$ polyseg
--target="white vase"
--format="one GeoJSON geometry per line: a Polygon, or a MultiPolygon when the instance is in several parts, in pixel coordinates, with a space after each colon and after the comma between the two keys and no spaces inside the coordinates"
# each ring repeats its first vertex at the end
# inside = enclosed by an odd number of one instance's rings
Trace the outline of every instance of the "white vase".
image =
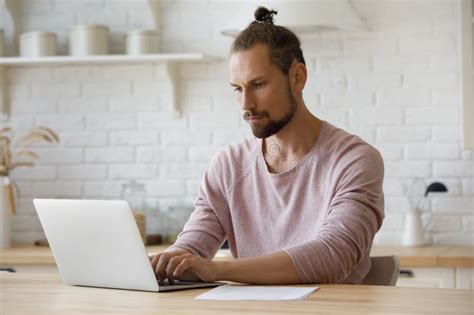
{"type": "Polygon", "coordinates": [[[10,248],[11,244],[12,224],[12,214],[10,209],[8,209],[6,200],[8,199],[5,193],[5,184],[9,183],[9,178],[4,176],[0,176],[0,249],[10,248]]]}
{"type": "Polygon", "coordinates": [[[421,218],[421,211],[417,208],[413,208],[415,209],[411,209],[406,218],[405,227],[404,232],[402,238],[402,246],[421,246],[425,244],[423,228],[421,218]]]}

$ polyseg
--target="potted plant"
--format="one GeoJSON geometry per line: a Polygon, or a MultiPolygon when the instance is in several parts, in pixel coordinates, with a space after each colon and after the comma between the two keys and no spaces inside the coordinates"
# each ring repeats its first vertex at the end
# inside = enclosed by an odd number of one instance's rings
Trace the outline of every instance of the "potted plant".
{"type": "Polygon", "coordinates": [[[59,143],[59,138],[57,134],[49,128],[40,126],[32,129],[23,135],[13,145],[11,137],[11,127],[5,127],[0,129],[0,249],[11,247],[11,232],[12,228],[11,219],[16,212],[13,191],[13,184],[9,176],[12,171],[19,167],[33,167],[35,163],[40,157],[30,146],[34,143],[42,142],[51,143],[59,143]]]}

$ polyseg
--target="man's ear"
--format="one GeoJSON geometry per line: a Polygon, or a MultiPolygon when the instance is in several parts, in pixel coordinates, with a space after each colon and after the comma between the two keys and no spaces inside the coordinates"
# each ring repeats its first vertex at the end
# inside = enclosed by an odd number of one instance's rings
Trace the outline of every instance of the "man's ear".
{"type": "Polygon", "coordinates": [[[293,90],[294,93],[298,95],[302,93],[302,89],[303,90],[306,83],[307,77],[307,70],[306,66],[302,63],[298,62],[295,61],[292,65],[290,69],[290,78],[291,86],[293,90]]]}

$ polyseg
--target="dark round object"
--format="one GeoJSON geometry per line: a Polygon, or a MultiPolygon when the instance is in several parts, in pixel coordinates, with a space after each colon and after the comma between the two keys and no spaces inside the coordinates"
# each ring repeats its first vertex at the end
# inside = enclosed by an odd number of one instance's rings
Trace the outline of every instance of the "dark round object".
{"type": "Polygon", "coordinates": [[[425,197],[431,192],[447,192],[448,190],[446,186],[443,183],[439,182],[432,182],[427,188],[425,192],[425,197]]]}
{"type": "Polygon", "coordinates": [[[273,24],[273,16],[277,14],[277,11],[268,9],[260,6],[260,7],[257,8],[254,14],[255,19],[257,22],[264,23],[273,24]]]}

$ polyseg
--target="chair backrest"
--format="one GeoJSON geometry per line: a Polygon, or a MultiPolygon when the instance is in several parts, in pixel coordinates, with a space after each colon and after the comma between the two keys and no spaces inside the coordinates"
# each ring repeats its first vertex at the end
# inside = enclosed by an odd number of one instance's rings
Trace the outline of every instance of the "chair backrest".
{"type": "Polygon", "coordinates": [[[399,270],[399,261],[398,257],[394,256],[381,256],[377,257],[370,257],[372,266],[370,271],[362,283],[368,285],[395,286],[398,278],[399,270]]]}

